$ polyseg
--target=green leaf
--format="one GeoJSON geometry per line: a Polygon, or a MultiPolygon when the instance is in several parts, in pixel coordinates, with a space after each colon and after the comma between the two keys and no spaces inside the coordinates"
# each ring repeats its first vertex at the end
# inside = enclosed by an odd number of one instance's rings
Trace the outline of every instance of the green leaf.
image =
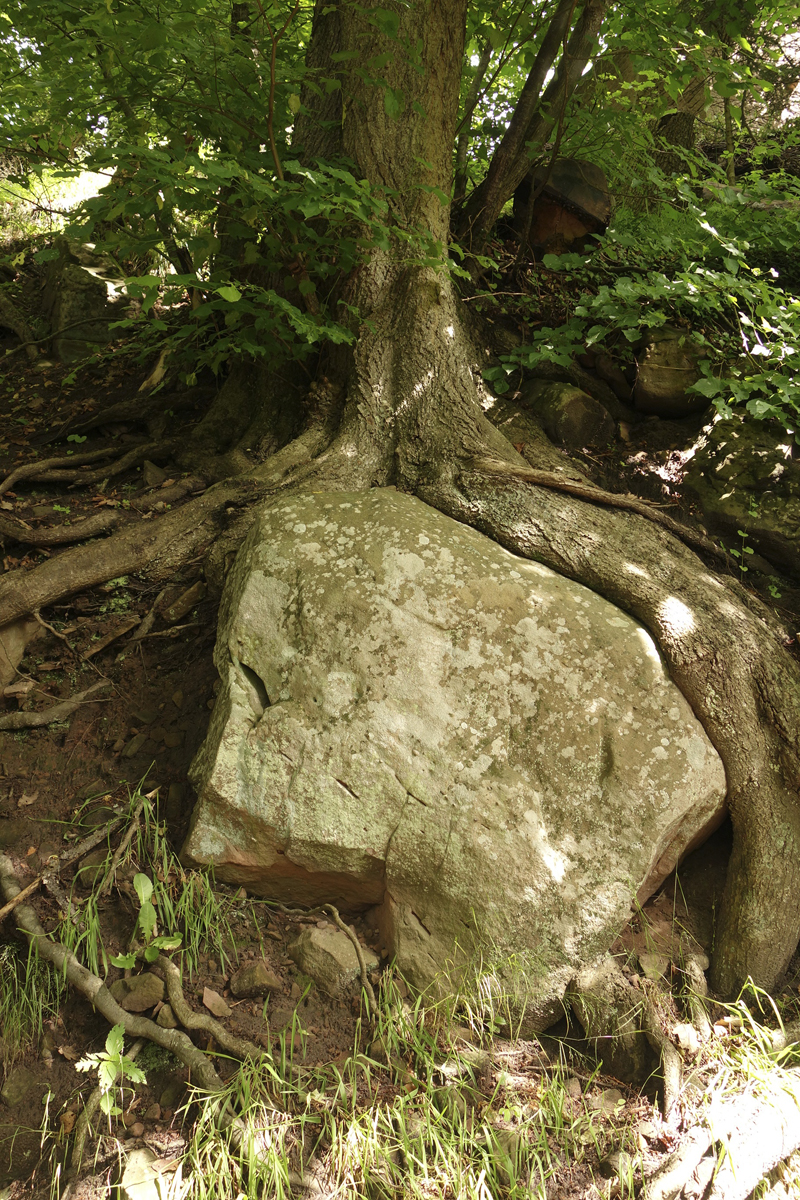
{"type": "Polygon", "coordinates": [[[142,906],[149,901],[153,893],[153,885],[148,876],[142,873],[137,873],[134,878],[133,885],[142,906]]]}
{"type": "Polygon", "coordinates": [[[148,900],[142,904],[139,915],[138,922],[146,941],[149,941],[157,922],[157,916],[156,911],[151,902],[148,900]]]}
{"type": "Polygon", "coordinates": [[[182,935],[162,935],[155,938],[151,944],[158,949],[171,950],[179,948],[182,943],[182,935]]]}
{"type": "Polygon", "coordinates": [[[217,294],[224,300],[229,302],[234,303],[241,299],[242,295],[238,288],[233,285],[228,285],[216,289],[217,294]]]}
{"type": "Polygon", "coordinates": [[[131,969],[136,963],[136,953],[128,953],[111,957],[109,961],[112,965],[122,969],[131,969]]]}
{"type": "Polygon", "coordinates": [[[146,961],[152,963],[157,960],[159,953],[158,948],[151,944],[144,949],[144,956],[146,961]]]}
{"type": "Polygon", "coordinates": [[[382,8],[375,8],[371,14],[372,22],[379,28],[384,35],[395,40],[397,39],[399,31],[400,17],[398,12],[382,8]]]}
{"type": "Polygon", "coordinates": [[[106,1039],[105,1047],[108,1054],[117,1057],[121,1056],[124,1046],[124,1026],[119,1024],[112,1027],[106,1039]]]}

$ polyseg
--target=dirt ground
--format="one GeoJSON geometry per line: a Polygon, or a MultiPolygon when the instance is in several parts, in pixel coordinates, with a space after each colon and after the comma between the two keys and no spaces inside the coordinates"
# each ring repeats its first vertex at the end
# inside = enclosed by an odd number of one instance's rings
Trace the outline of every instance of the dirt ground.
{"type": "MultiPolygon", "coordinates": [[[[51,857],[104,823],[137,787],[155,794],[156,811],[176,852],[184,841],[194,799],[186,774],[214,706],[216,675],[212,659],[217,603],[200,585],[188,610],[176,619],[169,608],[203,579],[199,561],[162,592],[132,575],[82,593],[40,614],[43,621],[26,650],[15,682],[30,686],[0,700],[0,714],[46,707],[104,680],[107,685],[66,720],[43,728],[0,732],[0,849],[12,858],[23,886],[35,879],[51,857]],[[136,639],[136,631],[158,603],[149,635],[136,639]]],[[[289,1043],[308,1065],[339,1060],[353,1048],[358,1013],[356,999],[339,1002],[301,988],[286,947],[306,918],[289,917],[222,887],[225,916],[230,925],[229,962],[205,953],[198,971],[183,983],[190,1004],[202,1012],[204,988],[213,990],[234,1006],[229,1027],[238,1034],[279,1050],[289,1043]],[[261,956],[282,982],[269,1001],[232,1001],[228,985],[233,970],[261,956]],[[292,1037],[298,1017],[304,1034],[292,1037]]],[[[24,462],[63,453],[65,445],[83,453],[115,441],[121,454],[144,436],[137,421],[113,419],[81,434],[68,433],[114,404],[136,397],[144,369],[121,354],[101,359],[94,375],[84,371],[75,383],[65,383],[69,368],[42,361],[32,369],[18,354],[0,382],[0,477],[24,462]]],[[[42,1126],[70,1131],[92,1079],[75,1071],[75,1061],[102,1049],[109,1026],[72,992],[44,1029],[40,1044],[12,1066],[30,1071],[32,1082],[26,1096],[12,1107],[0,1100],[0,1186],[17,1179],[16,1197],[32,1193],[52,1171],[51,1149],[42,1150],[42,1126]]],[[[155,471],[139,466],[94,490],[23,482],[0,497],[1,509],[35,528],[79,519],[106,506],[125,505],[172,483],[178,470],[166,460],[155,471]]],[[[114,1137],[179,1150],[183,1136],[178,1111],[185,1088],[186,1071],[152,1045],[141,1053],[148,1084],[97,1147],[99,1167],[113,1151],[114,1137]]],[[[730,846],[724,830],[700,853],[683,892],[670,883],[648,907],[666,927],[695,893],[693,933],[707,945],[730,846]]],[[[103,941],[109,955],[126,947],[137,916],[131,886],[112,892],[98,910],[103,941]]],[[[171,436],[198,418],[214,389],[162,395],[171,436]]],[[[6,538],[2,553],[2,572],[31,566],[61,549],[30,549],[6,538]]],[[[652,425],[648,490],[674,452],[675,430],[661,430],[659,442],[652,425]]],[[[53,895],[41,891],[33,901],[48,932],[65,917],[53,895]]],[[[641,470],[641,442],[630,450],[630,487],[641,470]]],[[[3,922],[0,945],[16,944],[12,920],[3,922]]],[[[91,872],[74,883],[76,897],[87,895],[91,872]]],[[[619,471],[619,453],[613,462],[594,464],[607,475],[619,471]]],[[[637,946],[634,928],[625,949],[637,946]]],[[[111,967],[109,982],[122,973],[111,967]]]]}

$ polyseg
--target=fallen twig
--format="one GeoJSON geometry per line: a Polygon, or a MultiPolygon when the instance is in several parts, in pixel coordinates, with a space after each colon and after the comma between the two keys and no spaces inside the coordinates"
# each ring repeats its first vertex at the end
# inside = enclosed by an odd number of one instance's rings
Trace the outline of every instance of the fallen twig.
{"type": "Polygon", "coordinates": [[[37,609],[32,614],[34,618],[40,626],[49,632],[58,639],[64,642],[69,650],[74,654],[77,653],[65,634],[57,630],[49,623],[42,618],[39,610],[37,609]]]}
{"type": "Polygon", "coordinates": [[[42,727],[57,721],[64,720],[89,699],[92,694],[111,685],[111,680],[105,679],[97,682],[84,691],[76,694],[70,698],[41,711],[24,711],[7,714],[0,718],[0,731],[42,727]]]}
{"type": "Polygon", "coordinates": [[[79,859],[86,854],[106,838],[111,830],[122,820],[124,816],[120,815],[108,822],[106,826],[92,834],[75,846],[63,852],[58,858],[54,866],[43,872],[30,884],[16,894],[14,898],[10,900],[0,908],[0,921],[28,897],[34,893],[40,885],[58,873],[62,867],[66,866],[79,859]]]}
{"type": "Polygon", "coordinates": [[[97,654],[101,652],[114,642],[141,623],[138,614],[131,614],[118,627],[107,634],[96,643],[90,646],[89,648],[82,656],[83,661],[86,661],[97,654]]]}
{"type": "Polygon", "coordinates": [[[140,640],[149,634],[156,617],[158,607],[167,592],[167,588],[163,588],[159,593],[151,608],[135,630],[129,642],[134,643],[140,640]]]}

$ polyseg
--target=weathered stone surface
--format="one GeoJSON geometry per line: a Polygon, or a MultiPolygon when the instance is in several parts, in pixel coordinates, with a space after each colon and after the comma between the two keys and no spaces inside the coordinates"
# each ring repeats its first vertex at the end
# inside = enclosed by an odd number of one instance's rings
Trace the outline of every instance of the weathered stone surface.
{"type": "Polygon", "coordinates": [[[0,1090],[0,1099],[8,1108],[13,1108],[20,1104],[30,1092],[38,1087],[43,1094],[48,1088],[48,1084],[44,1082],[32,1071],[24,1067],[18,1067],[8,1073],[0,1090]]]}
{"type": "Polygon", "coordinates": [[[120,1200],[161,1200],[166,1194],[166,1189],[162,1190],[160,1173],[158,1169],[158,1157],[149,1147],[141,1147],[128,1152],[119,1186],[120,1200]]]}
{"type": "Polygon", "coordinates": [[[178,1027],[179,1023],[170,1005],[165,1003],[159,1011],[155,1021],[160,1028],[173,1029],[178,1027]]]}
{"type": "Polygon", "coordinates": [[[191,768],[199,797],[184,851],[186,862],[214,864],[217,878],[290,902],[371,906],[401,973],[415,985],[426,985],[452,961],[456,944],[468,954],[475,942],[498,956],[514,953],[528,961],[527,985],[548,1017],[575,970],[607,949],[630,913],[631,898],[651,894],[685,850],[723,811],[725,780],[720,760],[664,668],[653,641],[641,626],[595,594],[538,564],[520,559],[420,502],[389,488],[365,493],[294,496],[262,508],[227,580],[220,613],[216,660],[222,681],[207,737],[191,768]]]}
{"type": "MultiPolygon", "coordinates": [[[[356,952],[350,940],[344,932],[333,926],[322,928],[306,927],[288,948],[288,952],[303,973],[313,979],[320,989],[333,996],[343,996],[360,976],[360,969],[356,952]]],[[[363,952],[367,969],[372,970],[379,966],[379,961],[373,952],[365,948],[363,952]]]]}
{"type": "Polygon", "coordinates": [[[282,992],[283,988],[281,980],[263,961],[259,960],[243,967],[234,974],[230,981],[230,989],[235,998],[246,998],[262,996],[272,992],[282,992]]]}
{"type": "Polygon", "coordinates": [[[122,316],[128,302],[124,292],[124,282],[118,267],[109,257],[96,254],[92,247],[62,236],[53,244],[59,255],[48,264],[42,300],[43,310],[50,323],[53,353],[66,362],[78,360],[109,342],[111,321],[122,316]]]}
{"type": "Polygon", "coordinates": [[[109,989],[112,996],[124,1011],[131,1012],[142,1012],[151,1008],[164,999],[165,989],[164,981],[150,971],[139,975],[120,979],[114,982],[109,989]]]}
{"type": "Polygon", "coordinates": [[[702,349],[692,341],[689,331],[664,326],[651,331],[646,345],[638,357],[638,373],[633,393],[636,410],[656,416],[679,418],[708,407],[708,399],[701,394],[686,392],[700,377],[698,362],[703,355],[702,349]]]}
{"type": "Polygon", "coordinates": [[[704,428],[687,465],[684,486],[687,494],[698,503],[709,528],[733,540],[729,544],[740,553],[743,549],[738,530],[744,530],[748,536],[745,545],[756,550],[777,567],[800,579],[800,464],[793,434],[776,438],[774,429],[749,420],[719,420],[704,428]]]}
{"type": "Polygon", "coordinates": [[[570,448],[579,449],[585,446],[606,446],[614,438],[615,424],[607,410],[594,398],[569,383],[535,381],[526,388],[525,397],[548,435],[554,440],[570,448]]]}

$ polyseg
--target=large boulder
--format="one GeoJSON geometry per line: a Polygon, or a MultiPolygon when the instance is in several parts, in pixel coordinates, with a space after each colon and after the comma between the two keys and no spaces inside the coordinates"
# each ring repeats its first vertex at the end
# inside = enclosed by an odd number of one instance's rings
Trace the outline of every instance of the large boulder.
{"type": "Polygon", "coordinates": [[[587,161],[573,158],[558,158],[554,163],[540,164],[532,169],[517,189],[514,196],[514,223],[519,236],[526,237],[529,245],[536,253],[561,253],[568,249],[591,250],[596,245],[595,236],[604,233],[611,215],[612,207],[606,176],[600,167],[587,161]],[[531,198],[533,196],[533,211],[529,213],[531,198]]]}
{"type": "Polygon", "coordinates": [[[527,384],[523,394],[524,402],[530,406],[551,439],[571,449],[580,449],[586,447],[605,447],[613,440],[615,433],[615,422],[603,405],[585,392],[569,383],[534,380],[527,384]]]}
{"type": "Polygon", "coordinates": [[[639,624],[589,590],[502,549],[485,537],[392,488],[362,493],[291,496],[262,507],[225,584],[215,658],[222,682],[207,737],[191,768],[199,797],[183,852],[186,863],[213,865],[218,878],[284,901],[370,909],[390,953],[413,985],[426,986],[447,966],[481,950],[485,961],[517,957],[536,1021],[547,1023],[574,972],[609,947],[638,899],[652,893],[688,847],[722,817],[726,785],[721,762],[666,670],[651,637],[639,624]]]}
{"type": "Polygon", "coordinates": [[[698,364],[705,352],[693,341],[688,331],[665,325],[650,332],[638,356],[638,370],[633,395],[636,409],[641,413],[679,419],[708,407],[708,400],[704,395],[687,390],[702,377],[698,364]]]}
{"type": "Polygon", "coordinates": [[[57,238],[53,247],[53,258],[48,262],[42,299],[42,309],[50,324],[52,353],[65,363],[78,360],[104,347],[111,340],[111,323],[125,316],[129,302],[124,292],[124,283],[119,269],[109,257],[96,253],[92,247],[65,237],[57,238]]]}

